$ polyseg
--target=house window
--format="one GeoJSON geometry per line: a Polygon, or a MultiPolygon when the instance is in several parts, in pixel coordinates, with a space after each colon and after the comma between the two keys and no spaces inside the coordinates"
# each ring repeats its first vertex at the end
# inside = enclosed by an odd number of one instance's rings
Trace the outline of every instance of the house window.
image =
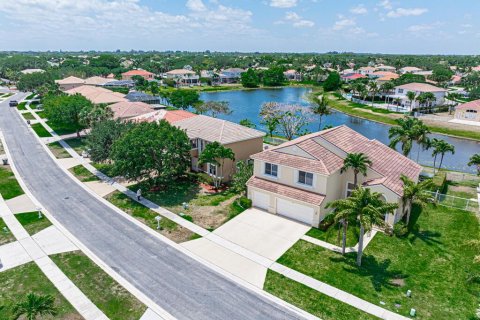
{"type": "Polygon", "coordinates": [[[398,93],[401,94],[405,91],[402,89],[398,89],[398,93]]]}
{"type": "Polygon", "coordinates": [[[347,184],[346,191],[346,196],[349,197],[350,197],[351,193],[355,190],[355,185],[352,183],[348,182],[347,184]]]}
{"type": "Polygon", "coordinates": [[[212,164],[208,164],[208,173],[213,176],[216,176],[217,172],[217,168],[216,165],[212,164]]]}
{"type": "Polygon", "coordinates": [[[278,166],[276,164],[266,163],[265,164],[265,175],[274,176],[272,177],[277,177],[278,175],[278,166]]]}
{"type": "Polygon", "coordinates": [[[298,178],[298,182],[299,184],[303,184],[309,186],[313,186],[313,174],[308,172],[300,171],[299,170],[298,178]]]}
{"type": "Polygon", "coordinates": [[[198,147],[198,143],[197,139],[193,139],[189,141],[191,141],[191,148],[193,149],[197,149],[198,147]]]}

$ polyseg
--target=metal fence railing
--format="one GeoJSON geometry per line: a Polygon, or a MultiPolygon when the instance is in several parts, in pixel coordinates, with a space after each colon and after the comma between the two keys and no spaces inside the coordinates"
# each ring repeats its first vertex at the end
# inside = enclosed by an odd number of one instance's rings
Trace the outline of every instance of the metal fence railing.
{"type": "Polygon", "coordinates": [[[479,208],[478,200],[474,199],[465,198],[444,194],[437,192],[430,192],[432,195],[432,197],[438,205],[455,208],[462,210],[478,212],[479,208]]]}

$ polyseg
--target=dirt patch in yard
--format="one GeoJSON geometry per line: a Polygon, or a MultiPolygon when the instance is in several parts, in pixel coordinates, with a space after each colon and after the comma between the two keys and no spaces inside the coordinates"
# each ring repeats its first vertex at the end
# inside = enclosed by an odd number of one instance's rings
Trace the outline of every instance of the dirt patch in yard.
{"type": "Polygon", "coordinates": [[[193,222],[198,225],[208,230],[212,230],[217,228],[227,221],[229,212],[229,206],[239,197],[233,197],[221,203],[217,206],[206,206],[192,205],[184,212],[193,218],[193,222]]]}

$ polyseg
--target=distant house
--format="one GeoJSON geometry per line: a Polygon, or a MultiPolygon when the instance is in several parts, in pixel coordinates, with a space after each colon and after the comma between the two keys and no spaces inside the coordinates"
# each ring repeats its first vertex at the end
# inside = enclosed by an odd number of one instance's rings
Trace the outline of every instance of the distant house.
{"type": "Polygon", "coordinates": [[[93,76],[84,80],[85,81],[85,85],[102,86],[111,81],[111,79],[109,79],[97,76],[93,76]]]}
{"type": "Polygon", "coordinates": [[[219,78],[221,83],[235,83],[239,81],[242,73],[246,72],[246,70],[239,68],[229,68],[221,71],[219,78]]]}
{"type": "Polygon", "coordinates": [[[81,85],[83,86],[76,87],[65,91],[65,93],[71,95],[78,94],[82,95],[89,100],[94,104],[110,104],[120,102],[124,102],[129,101],[125,97],[125,95],[117,92],[113,92],[107,89],[99,87],[86,85],[81,85]]]}
{"type": "Polygon", "coordinates": [[[480,64],[479,66],[473,67],[472,66],[472,71],[476,72],[480,72],[480,64]]]}
{"type": "Polygon", "coordinates": [[[62,91],[66,91],[75,88],[85,85],[85,80],[77,77],[71,76],[68,77],[60,80],[55,80],[55,83],[58,84],[60,90],[62,91]]]}
{"type": "Polygon", "coordinates": [[[394,80],[400,77],[399,76],[399,75],[395,73],[387,71],[377,71],[369,75],[371,78],[375,79],[376,82],[381,85],[382,84],[386,82],[394,80]]]}
{"type": "Polygon", "coordinates": [[[135,85],[135,81],[133,80],[111,80],[110,78],[110,81],[104,84],[103,83],[103,87],[118,87],[129,88],[133,88],[135,85]]]}
{"type": "Polygon", "coordinates": [[[254,161],[254,174],[247,183],[248,195],[255,207],[305,223],[312,226],[318,227],[320,222],[332,211],[325,206],[331,201],[348,197],[355,188],[352,169],[341,173],[345,157],[350,153],[364,153],[372,161],[372,165],[368,167],[366,176],[359,175],[359,184],[376,192],[381,193],[384,200],[393,203],[398,203],[399,207],[396,211],[386,215],[384,219],[387,224],[392,225],[400,220],[403,215],[402,201],[403,187],[400,177],[403,174],[413,180],[418,181],[422,167],[396,151],[376,140],[370,140],[346,126],[340,126],[334,128],[307,135],[266,150],[251,156],[254,161]]]}
{"type": "Polygon", "coordinates": [[[20,73],[25,74],[39,73],[43,73],[46,71],[42,69],[25,69],[21,71],[20,72],[20,73]]]}
{"type": "Polygon", "coordinates": [[[357,74],[358,73],[362,75],[367,76],[373,73],[377,70],[375,67],[367,66],[369,67],[361,67],[357,70],[357,74]]]}
{"type": "Polygon", "coordinates": [[[424,83],[409,83],[395,87],[395,92],[393,95],[389,95],[389,98],[396,99],[400,99],[400,104],[404,107],[411,111],[415,106],[415,101],[412,106],[410,101],[407,97],[407,92],[414,92],[417,97],[423,93],[430,92],[434,94],[435,100],[430,103],[431,106],[437,106],[445,104],[446,89],[437,87],[430,84],[424,83]]]}
{"type": "Polygon", "coordinates": [[[395,67],[381,64],[379,65],[377,65],[376,68],[377,71],[381,71],[390,72],[394,73],[396,70],[396,68],[395,67]]]}
{"type": "Polygon", "coordinates": [[[480,124],[480,99],[476,100],[459,105],[455,108],[455,114],[454,118],[457,120],[462,120],[478,122],[479,126],[480,124]]]}
{"type": "Polygon", "coordinates": [[[345,74],[341,76],[341,79],[346,82],[350,82],[358,79],[362,79],[367,78],[367,77],[368,76],[357,73],[353,73],[349,74],[345,74]]]}
{"type": "Polygon", "coordinates": [[[108,79],[115,79],[115,75],[112,73],[109,74],[105,77],[108,79]]]}
{"type": "Polygon", "coordinates": [[[194,71],[186,69],[174,69],[176,70],[172,70],[165,73],[165,78],[173,80],[176,82],[177,86],[195,86],[200,85],[200,78],[194,71]]]}
{"type": "Polygon", "coordinates": [[[131,70],[124,73],[122,73],[122,80],[130,80],[135,76],[140,76],[144,78],[146,80],[150,80],[154,79],[154,74],[145,70],[139,69],[134,69],[136,70],[131,70]]]}
{"type": "Polygon", "coordinates": [[[453,75],[451,79],[448,83],[448,84],[452,86],[452,85],[456,85],[461,83],[462,81],[462,77],[459,75],[453,75]]]}
{"type": "Polygon", "coordinates": [[[168,111],[170,110],[160,110],[133,118],[132,121],[146,121],[150,122],[164,120],[181,129],[185,130],[190,140],[192,148],[191,153],[191,169],[194,171],[202,171],[214,176],[222,174],[226,181],[230,180],[232,175],[235,171],[235,162],[241,160],[249,160],[250,156],[263,150],[263,137],[265,133],[260,131],[242,126],[228,121],[202,115],[198,115],[182,110],[168,111]],[[218,142],[228,148],[232,149],[235,155],[235,161],[230,160],[226,160],[221,172],[215,165],[209,164],[201,165],[198,163],[199,157],[207,145],[213,142],[218,142]]]}
{"type": "Polygon", "coordinates": [[[143,92],[137,91],[131,91],[124,97],[128,100],[132,102],[142,102],[150,105],[153,104],[160,104],[160,98],[158,97],[153,96],[143,92]]]}
{"type": "Polygon", "coordinates": [[[291,69],[284,72],[284,76],[285,76],[287,80],[292,81],[300,81],[302,80],[302,76],[301,73],[293,69],[291,69]]]}
{"type": "Polygon", "coordinates": [[[126,101],[122,102],[119,102],[109,105],[110,110],[113,112],[113,118],[123,120],[129,119],[140,116],[146,114],[151,113],[153,110],[151,106],[145,103],[141,102],[135,102],[126,101]]]}
{"type": "Polygon", "coordinates": [[[404,67],[400,69],[399,68],[399,72],[402,74],[411,73],[416,73],[422,71],[422,69],[415,67],[410,67],[406,66],[408,67],[404,67]]]}

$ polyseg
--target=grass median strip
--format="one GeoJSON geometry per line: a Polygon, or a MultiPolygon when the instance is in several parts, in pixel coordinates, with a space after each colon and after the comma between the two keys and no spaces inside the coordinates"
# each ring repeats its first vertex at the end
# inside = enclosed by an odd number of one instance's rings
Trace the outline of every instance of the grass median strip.
{"type": "Polygon", "coordinates": [[[40,218],[38,212],[26,212],[24,213],[19,213],[14,215],[20,223],[26,230],[31,236],[46,228],[52,225],[52,224],[43,214],[40,218]]]}
{"type": "Polygon", "coordinates": [[[70,154],[63,148],[61,144],[57,141],[58,142],[54,142],[47,145],[50,150],[54,155],[57,159],[71,158],[70,154]]]}
{"type": "MultiPolygon", "coordinates": [[[[2,218],[0,218],[0,245],[3,245],[12,242],[16,240],[14,236],[8,228],[2,218]]],[[[0,274],[1,276],[1,272],[0,274]]]]}
{"type": "Polygon", "coordinates": [[[0,193],[5,200],[11,199],[20,195],[25,194],[16,179],[14,174],[11,170],[10,166],[4,165],[0,167],[0,193]]]}
{"type": "Polygon", "coordinates": [[[22,113],[22,116],[27,120],[35,120],[35,118],[31,112],[24,112],[26,113],[22,113]]]}
{"type": "Polygon", "coordinates": [[[64,253],[50,256],[55,263],[65,274],[91,301],[111,319],[132,320],[139,319],[146,310],[146,306],[138,300],[86,256],[77,250],[76,252],[64,253]]]}
{"type": "Polygon", "coordinates": [[[41,123],[37,123],[32,125],[31,126],[31,127],[36,133],[39,137],[52,137],[52,135],[45,129],[41,123]]]}
{"type": "Polygon", "coordinates": [[[87,169],[82,165],[77,165],[77,166],[70,168],[69,171],[74,175],[82,182],[84,182],[99,181],[100,179],[93,174],[87,169]]]}

